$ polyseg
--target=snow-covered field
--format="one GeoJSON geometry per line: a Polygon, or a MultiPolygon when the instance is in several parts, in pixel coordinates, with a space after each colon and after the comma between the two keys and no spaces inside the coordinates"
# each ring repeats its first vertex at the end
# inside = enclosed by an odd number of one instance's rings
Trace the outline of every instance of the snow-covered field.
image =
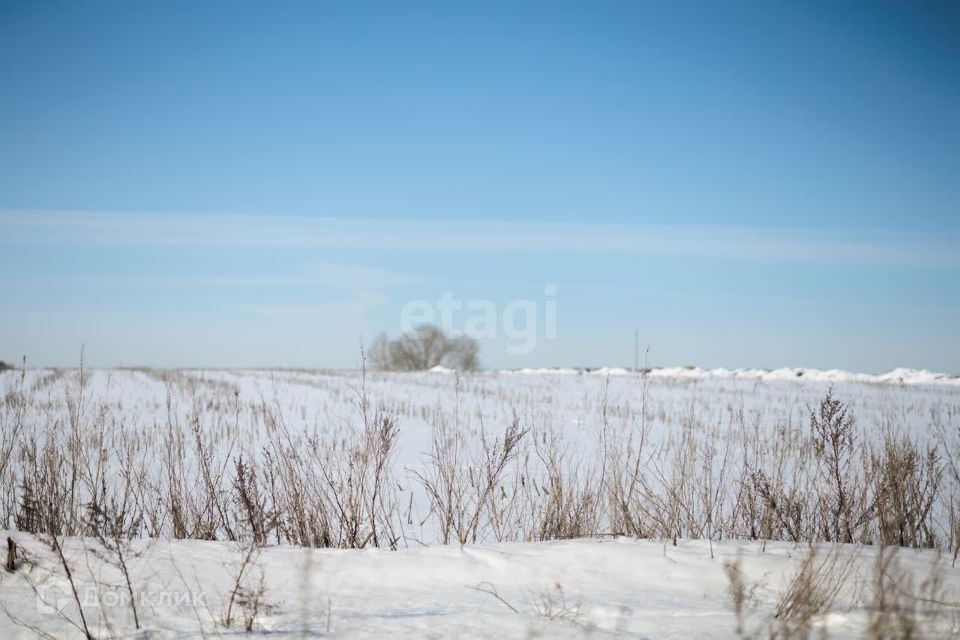
{"type": "MultiPolygon", "coordinates": [[[[736,637],[737,623],[728,575],[730,565],[738,566],[748,591],[742,618],[745,633],[765,638],[770,629],[780,629],[774,616],[791,579],[796,575],[808,550],[783,543],[727,542],[710,545],[704,541],[679,542],[678,546],[621,538],[613,540],[583,540],[359,551],[306,549],[287,546],[264,548],[249,570],[255,584],[263,589],[254,631],[276,637],[438,638],[625,637],[673,638],[736,637]]],[[[143,637],[219,637],[238,633],[222,624],[245,550],[228,543],[164,540],[140,543],[131,565],[143,637]]],[[[33,627],[59,637],[80,635],[67,619],[76,619],[70,588],[51,553],[22,535],[13,534],[43,556],[26,577],[3,575],[2,603],[20,623],[0,620],[0,637],[35,637],[33,627]]],[[[851,560],[829,612],[812,620],[813,635],[837,638],[863,638],[875,600],[877,548],[843,548],[843,560],[851,560]]],[[[78,589],[95,636],[132,635],[132,614],[121,574],[93,560],[88,567],[81,541],[71,540],[64,546],[77,569],[78,589]]],[[[913,615],[924,626],[914,637],[956,637],[960,615],[949,608],[908,600],[913,615]]],[[[902,550],[894,557],[899,571],[920,581],[931,576],[935,553],[902,550]]],[[[960,571],[943,562],[940,587],[915,592],[956,601],[960,595],[960,571]]],[[[235,628],[244,629],[245,605],[234,602],[235,628]]],[[[818,547],[822,558],[829,553],[828,547],[818,547]]]]}
{"type": "MultiPolygon", "coordinates": [[[[912,433],[928,433],[933,411],[945,417],[960,415],[960,378],[923,371],[901,369],[878,375],[804,369],[752,370],[707,370],[692,368],[653,369],[646,377],[619,368],[584,372],[572,369],[549,369],[477,373],[459,377],[448,371],[397,374],[367,373],[366,390],[372,404],[399,419],[399,467],[416,466],[429,446],[431,426],[437,411],[449,411],[458,403],[466,420],[501,428],[515,413],[529,426],[544,426],[565,439],[592,447],[606,408],[607,419],[626,424],[639,420],[644,406],[650,428],[661,437],[691,421],[706,427],[727,424],[737,412],[768,430],[785,423],[799,428],[807,422],[809,411],[831,387],[850,406],[863,426],[874,428],[895,422],[912,433]]],[[[87,370],[84,386],[89,412],[106,407],[108,418],[149,434],[159,432],[173,411],[182,420],[198,412],[226,429],[234,425],[244,444],[254,448],[264,437],[264,414],[258,408],[266,403],[295,432],[333,434],[357,422],[362,379],[357,371],[243,370],[87,370]]],[[[66,397],[78,389],[77,370],[27,370],[25,384],[38,412],[61,417],[67,414],[66,397]]],[[[20,372],[0,373],[0,383],[13,387],[20,372]]]]}
{"type": "Polygon", "coordinates": [[[739,631],[756,638],[795,624],[834,637],[860,637],[885,614],[920,625],[918,637],[952,637],[960,628],[960,571],[951,566],[957,528],[950,508],[960,503],[951,463],[960,424],[960,381],[949,376],[904,370],[878,376],[790,369],[769,372],[683,369],[657,370],[645,375],[613,369],[589,372],[567,370],[477,373],[461,377],[446,371],[412,374],[299,371],[103,370],[79,371],[3,371],[2,524],[19,547],[17,571],[0,576],[0,637],[82,635],[77,598],[95,637],[134,635],[128,584],[137,604],[142,638],[241,634],[249,617],[252,630],[280,636],[435,637],[566,637],[620,635],[639,637],[735,637],[739,631]],[[811,549],[807,540],[789,541],[793,528],[749,506],[767,503],[749,494],[759,470],[795,502],[800,537],[831,537],[817,489],[821,459],[811,453],[810,416],[830,388],[856,418],[850,477],[864,487],[862,521],[851,545],[817,543],[808,567],[829,601],[806,619],[784,604],[811,549]],[[901,516],[894,524],[913,523],[906,547],[879,559],[875,543],[891,529],[879,514],[897,506],[884,492],[891,483],[924,485],[940,478],[926,513],[901,516]],[[55,503],[104,505],[136,539],[123,545],[130,580],[117,570],[117,550],[94,537],[84,517],[42,504],[45,491],[55,503]],[[429,491],[437,486],[438,434],[456,433],[456,474],[444,486],[459,494],[466,534],[444,534],[443,501],[429,491]],[[378,485],[363,449],[364,419],[378,414],[394,419],[385,482],[378,485]],[[935,446],[938,459],[928,469],[921,454],[907,475],[893,481],[881,470],[886,444],[907,442],[921,453],[935,446]],[[389,487],[386,497],[361,492],[355,511],[340,519],[329,496],[354,485],[389,487]],[[523,434],[486,496],[483,484],[515,421],[523,434]],[[330,517],[325,541],[297,532],[297,523],[330,517]],[[246,516],[255,511],[265,524],[260,543],[251,547],[246,516]],[[307,514],[298,521],[289,492],[306,487],[307,514]],[[37,513],[57,512],[59,535],[52,539],[37,513]],[[117,489],[126,477],[145,490],[133,497],[117,489]],[[296,465],[309,460],[334,470],[325,476],[296,465]],[[240,485],[255,493],[256,509],[244,508],[240,485]],[[84,469],[69,473],[70,452],[79,452],[84,469]],[[311,546],[364,548],[309,549],[290,543],[305,535],[311,546]],[[731,586],[744,585],[739,618],[731,586]],[[253,467],[250,477],[237,470],[238,459],[253,467]],[[353,537],[344,522],[354,523],[363,535],[353,537]],[[71,568],[76,599],[64,568],[71,568]],[[621,509],[609,505],[626,494],[621,509]]]}

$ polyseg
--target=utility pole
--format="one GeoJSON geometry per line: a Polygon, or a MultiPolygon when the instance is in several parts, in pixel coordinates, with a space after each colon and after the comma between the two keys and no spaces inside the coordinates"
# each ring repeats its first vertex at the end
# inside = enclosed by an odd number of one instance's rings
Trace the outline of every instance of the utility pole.
{"type": "Polygon", "coordinates": [[[635,341],[634,356],[634,370],[635,372],[639,370],[639,333],[638,329],[635,329],[634,334],[635,341]]]}

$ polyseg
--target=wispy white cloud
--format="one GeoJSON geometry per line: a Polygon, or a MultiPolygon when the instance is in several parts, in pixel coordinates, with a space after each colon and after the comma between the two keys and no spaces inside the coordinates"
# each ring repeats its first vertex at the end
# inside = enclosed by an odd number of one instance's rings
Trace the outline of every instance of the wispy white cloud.
{"type": "Polygon", "coordinates": [[[8,275],[0,278],[0,282],[7,284],[23,284],[31,286],[56,285],[96,285],[100,287],[123,286],[155,288],[279,288],[310,286],[317,283],[316,279],[303,276],[234,276],[212,275],[142,275],[118,274],[86,275],[80,274],[44,275],[29,274],[25,275],[8,275]]]}
{"type": "MultiPolygon", "coordinates": [[[[162,245],[196,247],[321,248],[431,252],[617,252],[663,256],[731,258],[821,263],[886,264],[956,268],[960,265],[959,238],[953,235],[865,230],[833,230],[625,224],[373,219],[356,220],[287,216],[266,216],[0,211],[0,244],[122,245],[162,245]]],[[[385,274],[354,272],[345,275],[356,280],[384,278],[385,274]]],[[[312,271],[321,277],[331,271],[320,265],[312,271]]]]}
{"type": "Polygon", "coordinates": [[[0,275],[0,283],[8,284],[49,285],[87,285],[94,284],[100,287],[123,286],[155,288],[267,288],[271,289],[325,287],[349,291],[362,290],[374,291],[392,287],[420,284],[434,280],[401,272],[354,265],[327,263],[311,263],[287,267],[288,275],[224,275],[202,274],[174,275],[118,274],[60,274],[56,275],[16,274],[0,275]]]}
{"type": "Polygon", "coordinates": [[[327,302],[295,304],[274,304],[256,305],[249,307],[252,311],[268,316],[278,317],[293,316],[311,316],[324,317],[332,314],[355,313],[364,313],[371,308],[387,306],[392,299],[386,295],[360,292],[346,300],[327,302]]]}
{"type": "Polygon", "coordinates": [[[435,281],[433,279],[393,270],[389,270],[351,264],[310,263],[302,266],[302,270],[308,279],[315,284],[321,284],[338,288],[352,290],[376,291],[386,288],[422,284],[435,281]]]}

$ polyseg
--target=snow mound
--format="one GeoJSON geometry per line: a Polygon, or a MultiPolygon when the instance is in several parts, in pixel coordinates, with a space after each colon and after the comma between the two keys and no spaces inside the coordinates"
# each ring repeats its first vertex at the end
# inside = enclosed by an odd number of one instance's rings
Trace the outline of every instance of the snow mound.
{"type": "Polygon", "coordinates": [[[456,373],[456,370],[442,366],[443,365],[437,365],[428,370],[431,373],[447,374],[451,374],[456,373]]]}
{"type": "Polygon", "coordinates": [[[525,369],[513,370],[504,370],[499,373],[526,375],[579,375],[583,373],[582,370],[571,368],[523,368],[525,369]]]}
{"type": "MultiPolygon", "coordinates": [[[[837,369],[824,370],[804,368],[752,369],[727,369],[723,368],[707,369],[696,367],[664,367],[651,369],[646,375],[652,378],[697,380],[702,379],[718,379],[772,381],[799,381],[901,385],[949,385],[960,386],[960,376],[907,368],[899,368],[879,375],[849,372],[837,369]]],[[[640,372],[618,367],[605,367],[597,369],[547,368],[532,368],[499,371],[503,374],[538,375],[586,375],[606,377],[640,375],[640,372]]]]}
{"type": "Polygon", "coordinates": [[[605,376],[619,376],[638,375],[638,372],[632,371],[624,368],[614,367],[606,367],[589,371],[590,375],[605,376]]]}

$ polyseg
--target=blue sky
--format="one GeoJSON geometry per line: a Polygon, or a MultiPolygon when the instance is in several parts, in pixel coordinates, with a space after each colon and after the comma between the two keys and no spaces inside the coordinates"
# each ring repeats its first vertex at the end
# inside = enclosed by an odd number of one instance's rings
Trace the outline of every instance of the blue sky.
{"type": "Polygon", "coordinates": [[[960,40],[960,10],[955,3],[646,3],[41,3],[0,1],[0,359],[27,358],[35,364],[75,364],[82,343],[92,364],[354,366],[362,339],[399,330],[402,309],[412,300],[490,301],[500,314],[514,300],[530,300],[544,317],[545,287],[556,286],[557,335],[524,354],[510,353],[505,335],[484,341],[482,358],[488,366],[631,365],[635,328],[655,365],[838,367],[871,372],[907,365],[960,373],[960,40]]]}

